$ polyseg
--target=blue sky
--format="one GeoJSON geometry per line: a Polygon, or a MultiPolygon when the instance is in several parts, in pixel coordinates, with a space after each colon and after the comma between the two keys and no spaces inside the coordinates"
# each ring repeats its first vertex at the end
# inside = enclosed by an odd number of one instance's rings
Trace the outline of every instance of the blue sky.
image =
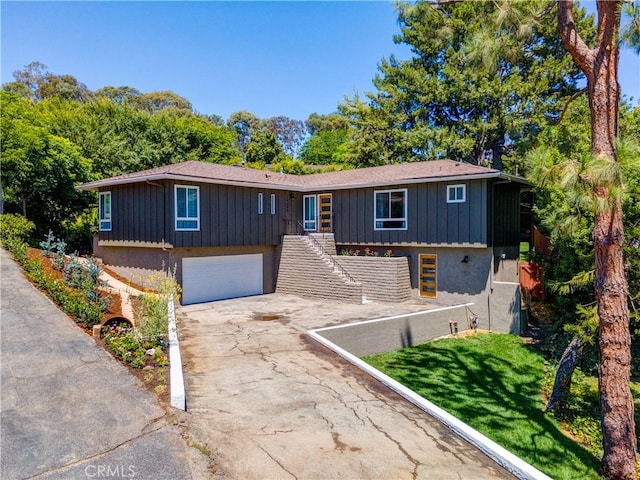
{"type": "MultiPolygon", "coordinates": [[[[262,118],[281,115],[304,121],[311,112],[323,114],[332,112],[345,96],[373,89],[372,81],[380,60],[394,54],[401,58],[409,57],[408,47],[394,44],[392,38],[399,30],[393,3],[385,1],[369,2],[213,2],[2,2],[1,7],[1,82],[12,81],[12,72],[37,59],[54,74],[72,74],[92,90],[105,86],[132,86],[141,91],[171,90],[189,99],[197,111],[227,118],[235,111],[248,110],[262,118]]],[[[634,105],[640,101],[640,58],[625,48],[620,65],[620,81],[624,94],[634,97],[634,105]]]]}

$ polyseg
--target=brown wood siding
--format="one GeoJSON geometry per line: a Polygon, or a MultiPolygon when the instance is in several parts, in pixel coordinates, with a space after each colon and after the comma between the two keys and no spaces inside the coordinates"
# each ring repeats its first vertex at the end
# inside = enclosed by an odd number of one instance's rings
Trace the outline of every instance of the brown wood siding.
{"type": "Polygon", "coordinates": [[[487,180],[476,180],[464,182],[451,182],[450,184],[464,183],[466,187],[466,201],[461,203],[447,203],[447,183],[442,182],[404,185],[395,185],[386,187],[331,191],[334,204],[334,230],[337,243],[354,244],[379,243],[470,244],[486,245],[488,241],[487,190],[487,180]],[[407,189],[407,230],[374,230],[374,190],[407,189]]]}

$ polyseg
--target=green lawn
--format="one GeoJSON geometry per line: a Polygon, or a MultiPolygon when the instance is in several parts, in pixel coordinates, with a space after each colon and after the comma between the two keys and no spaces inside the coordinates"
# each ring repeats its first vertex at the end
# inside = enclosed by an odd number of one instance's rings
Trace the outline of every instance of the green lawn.
{"type": "Polygon", "coordinates": [[[540,394],[544,377],[544,358],[516,336],[499,334],[479,334],[457,339],[446,339],[362,359],[452,414],[545,473],[555,479],[598,479],[599,459],[592,453],[563,434],[559,424],[552,415],[542,413],[543,401],[540,394]]]}

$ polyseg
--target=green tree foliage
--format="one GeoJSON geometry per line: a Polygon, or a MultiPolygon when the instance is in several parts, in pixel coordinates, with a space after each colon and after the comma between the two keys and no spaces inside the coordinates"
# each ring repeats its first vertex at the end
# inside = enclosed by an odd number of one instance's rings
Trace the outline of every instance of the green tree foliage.
{"type": "Polygon", "coordinates": [[[312,135],[320,133],[325,131],[346,130],[349,128],[349,119],[345,116],[338,113],[334,113],[326,115],[320,115],[316,113],[311,113],[305,123],[308,132],[312,135]]]}
{"type": "Polygon", "coordinates": [[[235,146],[236,134],[215,116],[202,116],[192,112],[190,101],[172,92],[141,93],[133,87],[104,87],[94,94],[72,76],[51,74],[40,62],[34,62],[14,74],[16,81],[3,85],[1,96],[3,109],[1,130],[2,188],[4,207],[7,212],[19,212],[35,222],[37,233],[42,234],[51,229],[59,236],[73,235],[75,248],[87,249],[92,229],[85,224],[94,220],[89,211],[96,200],[93,194],[76,190],[74,186],[87,181],[188,160],[232,163],[240,160],[235,146]]]}
{"type": "Polygon", "coordinates": [[[621,38],[626,45],[633,49],[636,53],[640,54],[640,1],[637,0],[625,2],[622,9],[623,19],[623,23],[621,29],[621,38]]]}
{"type": "Polygon", "coordinates": [[[278,116],[267,119],[262,122],[263,128],[271,132],[277,139],[281,145],[284,152],[288,155],[295,158],[302,143],[306,132],[304,122],[298,120],[294,120],[285,116],[278,116]]]}
{"type": "Polygon", "coordinates": [[[24,70],[15,71],[13,74],[15,81],[4,86],[5,90],[20,94],[21,96],[35,100],[42,100],[46,98],[58,97],[69,100],[74,100],[82,102],[90,100],[93,96],[92,92],[82,83],[71,75],[58,75],[48,72],[46,65],[36,61],[27,65],[24,70]]]}
{"type": "Polygon", "coordinates": [[[246,150],[248,145],[251,140],[252,135],[260,129],[260,120],[257,116],[250,112],[242,110],[232,113],[227,121],[227,125],[236,132],[237,140],[237,147],[242,156],[243,161],[245,160],[246,150]]]}
{"type": "Polygon", "coordinates": [[[52,132],[69,139],[81,148],[83,156],[92,159],[94,171],[101,177],[105,177],[188,160],[219,162],[229,162],[239,158],[234,146],[234,133],[226,127],[214,125],[207,119],[188,110],[169,107],[153,113],[138,108],[126,102],[120,105],[103,96],[94,101],[83,104],[64,102],[57,98],[40,102],[37,107],[48,118],[46,123],[52,132]]]}
{"type": "Polygon", "coordinates": [[[249,143],[246,149],[246,162],[253,163],[273,164],[280,162],[286,158],[286,156],[281,145],[274,134],[268,130],[258,131],[253,134],[249,143]]]}
{"type": "Polygon", "coordinates": [[[309,164],[322,165],[337,163],[343,163],[347,144],[349,139],[349,134],[347,129],[338,129],[336,130],[329,130],[321,131],[309,137],[305,142],[300,150],[299,159],[309,164]]]}
{"type": "Polygon", "coordinates": [[[192,106],[189,100],[171,91],[153,91],[155,92],[143,93],[133,97],[132,102],[137,108],[151,112],[155,112],[169,108],[192,111],[192,106]]]}
{"type": "Polygon", "coordinates": [[[167,109],[184,110],[192,113],[192,106],[189,100],[171,91],[155,91],[147,93],[143,93],[133,87],[127,86],[116,87],[110,86],[106,86],[95,91],[95,98],[106,98],[118,105],[127,105],[135,109],[146,111],[152,113],[167,109]]]}
{"type": "Polygon", "coordinates": [[[299,159],[309,164],[323,165],[344,163],[350,137],[349,119],[345,116],[337,113],[326,115],[319,115],[316,113],[312,113],[305,123],[310,136],[306,140],[300,149],[299,159]]]}
{"type": "MultiPolygon", "coordinates": [[[[401,33],[394,40],[409,46],[414,54],[410,60],[384,59],[374,80],[376,92],[348,99],[340,107],[341,112],[349,117],[354,128],[354,138],[347,155],[350,162],[360,166],[425,159],[449,157],[475,163],[491,161],[494,167],[502,168],[503,156],[527,143],[545,123],[558,117],[566,98],[577,92],[576,81],[583,76],[564,49],[556,31],[556,23],[553,15],[543,15],[527,29],[520,28],[515,15],[506,16],[494,1],[471,2],[431,2],[401,3],[398,8],[401,33]]],[[[540,8],[540,2],[515,2],[515,10],[540,8]]],[[[593,26],[580,15],[577,20],[586,31],[593,32],[593,26]]]]}
{"type": "Polygon", "coordinates": [[[132,87],[126,86],[116,87],[110,86],[106,86],[95,91],[95,98],[106,98],[117,105],[123,105],[127,103],[132,103],[136,97],[138,97],[141,93],[140,91],[132,87]]]}
{"type": "MultiPolygon", "coordinates": [[[[627,277],[632,298],[640,299],[640,249],[634,245],[640,246],[640,231],[640,154],[637,149],[640,144],[640,107],[633,108],[626,104],[622,105],[620,119],[621,133],[618,150],[621,170],[602,164],[600,159],[594,160],[590,152],[590,132],[589,107],[586,97],[581,97],[570,104],[561,123],[548,126],[541,131],[534,149],[525,156],[523,164],[527,166],[526,175],[534,183],[535,211],[538,226],[550,239],[555,256],[545,264],[545,278],[568,289],[577,275],[594,270],[594,257],[592,239],[594,213],[599,205],[592,193],[593,182],[606,180],[607,175],[624,186],[623,199],[624,224],[627,237],[626,248],[627,277]]],[[[575,312],[578,305],[594,302],[594,293],[592,289],[572,289],[570,294],[554,296],[553,300],[557,305],[561,323],[572,323],[576,320],[575,312]]],[[[638,312],[631,315],[639,322],[638,312]]]]}
{"type": "Polygon", "coordinates": [[[67,139],[50,133],[41,123],[41,119],[32,102],[12,93],[1,91],[0,96],[3,107],[3,114],[0,120],[1,170],[0,176],[3,189],[3,198],[5,211],[21,214],[36,224],[38,234],[50,229],[56,232],[62,232],[64,223],[69,219],[73,218],[88,207],[92,199],[91,195],[74,189],[77,185],[92,179],[90,161],[82,156],[78,147],[74,145],[67,139]]]}

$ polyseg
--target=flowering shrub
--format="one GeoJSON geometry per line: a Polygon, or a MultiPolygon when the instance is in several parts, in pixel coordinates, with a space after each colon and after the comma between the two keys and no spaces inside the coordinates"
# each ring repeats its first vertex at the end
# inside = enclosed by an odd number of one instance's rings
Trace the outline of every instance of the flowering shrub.
{"type": "Polygon", "coordinates": [[[141,339],[130,325],[126,323],[122,323],[119,325],[114,325],[106,326],[102,329],[103,339],[105,343],[116,356],[134,368],[141,368],[148,365],[162,367],[166,367],[169,363],[168,357],[165,353],[166,341],[157,339],[141,339]]]}
{"type": "MultiPolygon", "coordinates": [[[[340,255],[345,256],[361,256],[361,250],[357,249],[355,250],[343,249],[340,251],[340,255]]],[[[363,256],[372,257],[379,257],[381,253],[368,247],[366,247],[363,252],[363,256]]],[[[391,249],[387,249],[381,256],[388,258],[393,256],[393,252],[391,249]]]]}

